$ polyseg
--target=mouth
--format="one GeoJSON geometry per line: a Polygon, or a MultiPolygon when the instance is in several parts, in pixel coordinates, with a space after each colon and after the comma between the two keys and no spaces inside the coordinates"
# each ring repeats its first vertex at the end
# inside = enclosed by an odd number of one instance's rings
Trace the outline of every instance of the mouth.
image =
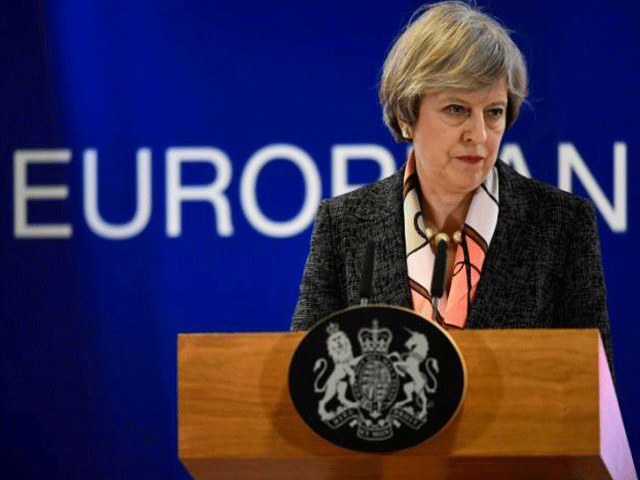
{"type": "Polygon", "coordinates": [[[456,157],[460,160],[465,163],[471,164],[475,164],[478,163],[483,160],[483,156],[470,155],[468,156],[462,156],[456,157]]]}

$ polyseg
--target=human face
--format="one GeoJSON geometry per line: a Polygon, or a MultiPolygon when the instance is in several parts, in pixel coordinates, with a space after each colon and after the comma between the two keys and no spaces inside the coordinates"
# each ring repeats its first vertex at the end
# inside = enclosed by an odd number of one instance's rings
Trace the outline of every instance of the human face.
{"type": "Polygon", "coordinates": [[[421,103],[418,120],[413,128],[403,122],[399,124],[409,132],[413,140],[417,172],[422,192],[427,200],[445,201],[457,197],[464,197],[479,187],[495,164],[501,140],[506,127],[507,86],[504,79],[483,90],[448,89],[425,94],[421,103]]]}

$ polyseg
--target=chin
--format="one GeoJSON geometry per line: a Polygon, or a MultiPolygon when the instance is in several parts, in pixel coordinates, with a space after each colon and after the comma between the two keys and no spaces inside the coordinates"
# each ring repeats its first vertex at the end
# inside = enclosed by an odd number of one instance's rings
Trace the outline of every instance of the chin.
{"type": "Polygon", "coordinates": [[[479,174],[475,175],[470,175],[465,178],[458,178],[458,181],[453,183],[452,184],[453,189],[461,193],[467,194],[476,190],[482,183],[485,179],[486,175],[483,171],[482,175],[479,174]]]}

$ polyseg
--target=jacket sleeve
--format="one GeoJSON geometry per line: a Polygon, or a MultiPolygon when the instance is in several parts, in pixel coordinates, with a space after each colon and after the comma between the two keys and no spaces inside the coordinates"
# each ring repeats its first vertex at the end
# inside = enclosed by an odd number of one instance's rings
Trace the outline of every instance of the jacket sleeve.
{"type": "Polygon", "coordinates": [[[578,205],[571,226],[570,241],[568,246],[564,271],[564,285],[557,307],[556,326],[560,328],[599,328],[612,376],[614,376],[614,366],[609,322],[606,301],[606,292],[597,229],[596,215],[593,206],[582,199],[578,205]]]}
{"type": "Polygon", "coordinates": [[[346,306],[339,285],[336,250],[334,244],[334,228],[328,203],[324,201],[319,206],[312,236],[310,250],[306,263],[300,287],[299,299],[295,308],[291,325],[291,330],[305,330],[310,328],[318,321],[330,313],[340,310],[346,306]]]}

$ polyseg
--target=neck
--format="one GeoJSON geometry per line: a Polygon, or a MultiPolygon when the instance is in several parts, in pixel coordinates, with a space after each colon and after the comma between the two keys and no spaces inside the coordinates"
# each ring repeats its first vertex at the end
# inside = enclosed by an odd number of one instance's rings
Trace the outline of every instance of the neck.
{"type": "Polygon", "coordinates": [[[451,196],[432,195],[421,193],[420,200],[423,217],[430,220],[434,227],[439,231],[446,233],[450,236],[456,231],[461,230],[464,224],[474,193],[474,191],[460,196],[450,195],[451,196]]]}

